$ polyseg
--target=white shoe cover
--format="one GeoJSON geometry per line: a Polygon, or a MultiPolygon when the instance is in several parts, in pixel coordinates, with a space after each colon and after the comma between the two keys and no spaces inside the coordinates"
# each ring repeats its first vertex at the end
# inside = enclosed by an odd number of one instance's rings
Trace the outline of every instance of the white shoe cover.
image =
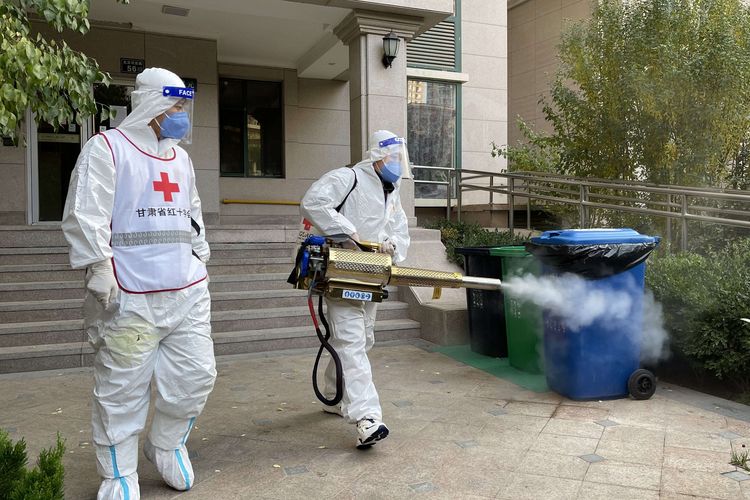
{"type": "Polygon", "coordinates": [[[342,409],[341,404],[338,404],[333,406],[329,406],[324,404],[322,408],[323,411],[327,413],[337,415],[343,417],[343,413],[342,409]]]}
{"type": "Polygon", "coordinates": [[[372,418],[364,418],[357,422],[358,439],[357,444],[357,448],[362,449],[367,448],[384,439],[388,436],[389,432],[388,428],[382,421],[372,418]]]}
{"type": "Polygon", "coordinates": [[[140,492],[137,472],[123,477],[110,479],[103,479],[97,494],[97,500],[140,500],[140,492]]]}
{"type": "Polygon", "coordinates": [[[188,451],[183,443],[177,449],[167,450],[156,447],[147,439],[144,445],[144,453],[147,459],[154,464],[165,482],[171,487],[181,491],[188,490],[194,485],[194,474],[191,462],[188,456],[188,451]]]}

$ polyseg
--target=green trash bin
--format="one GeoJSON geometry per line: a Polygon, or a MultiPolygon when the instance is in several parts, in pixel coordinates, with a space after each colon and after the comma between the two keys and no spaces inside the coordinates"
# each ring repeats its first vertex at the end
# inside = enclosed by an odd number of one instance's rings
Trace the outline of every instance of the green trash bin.
{"type": "MultiPolygon", "coordinates": [[[[538,374],[542,372],[542,365],[540,361],[541,344],[544,330],[542,310],[533,303],[515,298],[505,292],[504,297],[506,330],[507,334],[508,356],[510,365],[525,372],[538,374]]],[[[506,281],[515,276],[522,276],[528,274],[539,275],[541,271],[541,266],[535,257],[526,251],[524,246],[493,247],[490,251],[491,255],[502,257],[502,280],[506,281]]]]}

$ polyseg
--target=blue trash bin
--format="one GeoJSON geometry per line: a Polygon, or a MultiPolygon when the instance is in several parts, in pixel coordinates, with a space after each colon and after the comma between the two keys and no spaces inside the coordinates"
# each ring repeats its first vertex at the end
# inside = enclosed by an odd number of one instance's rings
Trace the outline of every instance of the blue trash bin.
{"type": "Polygon", "coordinates": [[[548,386],[557,393],[574,400],[607,399],[623,397],[630,393],[635,399],[648,399],[656,389],[653,374],[640,368],[640,358],[645,262],[649,254],[658,244],[660,238],[642,235],[631,229],[596,229],[592,230],[573,230],[547,231],[527,244],[527,250],[541,260],[544,274],[573,273],[584,277],[587,290],[627,293],[632,299],[627,321],[614,322],[603,316],[589,325],[573,331],[560,317],[549,311],[544,311],[544,338],[545,370],[548,386]]]}

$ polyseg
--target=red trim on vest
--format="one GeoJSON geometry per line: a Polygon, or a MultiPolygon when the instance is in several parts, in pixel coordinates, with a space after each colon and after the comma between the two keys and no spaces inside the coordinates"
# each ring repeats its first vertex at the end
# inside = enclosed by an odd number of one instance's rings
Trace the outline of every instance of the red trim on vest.
{"type": "Polygon", "coordinates": [[[118,132],[136,149],[143,154],[157,160],[164,161],[173,161],[176,157],[176,151],[171,147],[173,154],[172,158],[161,158],[157,156],[152,155],[142,150],[127,137],[122,131],[117,128],[114,129],[118,132]]]}
{"type": "Polygon", "coordinates": [[[106,135],[107,134],[100,133],[95,135],[100,135],[104,138],[105,142],[106,142],[111,154],[113,162],[113,164],[116,169],[116,164],[113,149],[106,135]]]}
{"type": "Polygon", "coordinates": [[[179,291],[193,286],[207,279],[208,275],[196,281],[184,286],[179,288],[167,289],[152,290],[146,291],[132,291],[124,288],[117,277],[117,273],[116,268],[114,257],[112,258],[113,273],[119,288],[123,291],[130,294],[146,294],[164,292],[170,292],[179,291]]]}

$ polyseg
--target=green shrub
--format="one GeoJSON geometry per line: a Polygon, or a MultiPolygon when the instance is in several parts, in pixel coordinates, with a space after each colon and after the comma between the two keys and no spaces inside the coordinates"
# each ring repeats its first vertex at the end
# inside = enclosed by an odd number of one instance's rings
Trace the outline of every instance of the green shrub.
{"type": "Polygon", "coordinates": [[[750,326],[739,318],[750,317],[750,239],[742,239],[729,243],[724,249],[707,251],[706,256],[690,253],[686,253],[652,259],[647,270],[647,283],[663,306],[666,326],[671,336],[673,345],[699,366],[720,379],[728,381],[741,391],[747,392],[750,388],[750,326]]]}
{"type": "Polygon", "coordinates": [[[450,221],[443,219],[428,224],[427,227],[433,229],[439,229],[441,232],[441,239],[446,248],[448,259],[462,267],[464,266],[463,257],[455,252],[455,248],[462,247],[495,246],[521,245],[525,242],[529,241],[529,237],[523,237],[515,235],[511,235],[509,231],[500,231],[496,229],[493,231],[483,228],[477,224],[450,221]]]}
{"type": "Polygon", "coordinates": [[[64,496],[64,469],[62,461],[65,449],[63,440],[58,433],[56,447],[41,451],[36,467],[30,470],[26,469],[27,459],[26,443],[23,439],[13,444],[6,432],[0,429],[0,500],[62,500],[64,496]]]}

